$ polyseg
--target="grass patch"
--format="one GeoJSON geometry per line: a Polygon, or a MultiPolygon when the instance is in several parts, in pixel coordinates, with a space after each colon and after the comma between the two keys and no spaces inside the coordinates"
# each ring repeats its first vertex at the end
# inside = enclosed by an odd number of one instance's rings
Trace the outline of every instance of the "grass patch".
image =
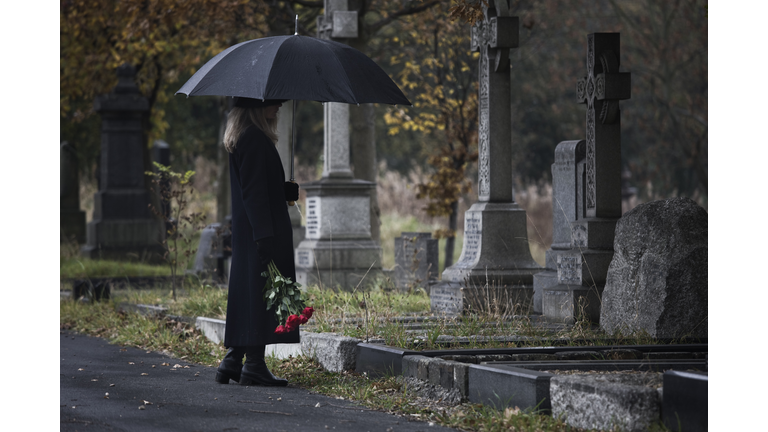
{"type": "Polygon", "coordinates": [[[145,317],[135,313],[117,312],[115,302],[106,302],[90,304],[71,301],[60,301],[60,329],[71,329],[81,333],[105,338],[115,344],[132,346],[147,350],[157,351],[192,362],[208,366],[217,366],[225,352],[223,346],[211,342],[198,330],[191,325],[166,319],[161,320],[145,317]]]}
{"type": "Polygon", "coordinates": [[[82,278],[113,277],[117,278],[130,277],[163,276],[170,276],[170,269],[168,265],[154,265],[138,262],[133,262],[106,260],[94,260],[83,258],[62,258],[60,260],[60,278],[82,278]]]}

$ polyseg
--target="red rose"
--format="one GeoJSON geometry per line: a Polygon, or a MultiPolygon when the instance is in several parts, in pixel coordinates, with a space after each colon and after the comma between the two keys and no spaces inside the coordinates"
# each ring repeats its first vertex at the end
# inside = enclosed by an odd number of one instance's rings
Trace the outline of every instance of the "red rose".
{"type": "Polygon", "coordinates": [[[297,328],[301,324],[300,319],[298,315],[290,315],[286,321],[286,328],[288,328],[288,331],[292,331],[297,328]]]}
{"type": "Polygon", "coordinates": [[[300,315],[300,324],[305,324],[308,320],[310,318],[308,318],[304,315],[300,315]]]}
{"type": "Polygon", "coordinates": [[[308,319],[311,318],[314,311],[315,310],[311,307],[307,307],[303,310],[302,314],[308,319]]]}
{"type": "Polygon", "coordinates": [[[275,330],[275,332],[273,333],[280,334],[284,333],[288,332],[288,331],[285,326],[281,325],[279,325],[275,330]]]}

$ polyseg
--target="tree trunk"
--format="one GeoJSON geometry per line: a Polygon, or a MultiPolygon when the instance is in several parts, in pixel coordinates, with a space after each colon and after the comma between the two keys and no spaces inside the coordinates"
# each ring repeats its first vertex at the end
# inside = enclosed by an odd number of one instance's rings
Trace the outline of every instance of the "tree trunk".
{"type": "Polygon", "coordinates": [[[454,201],[451,205],[451,213],[449,217],[449,229],[454,232],[454,236],[446,238],[445,250],[444,269],[445,269],[453,265],[453,259],[455,243],[455,236],[457,225],[458,201],[454,201]]]}
{"type": "Polygon", "coordinates": [[[228,152],[222,143],[227,122],[227,116],[229,108],[229,98],[221,98],[219,113],[220,115],[220,124],[217,143],[217,179],[216,177],[217,187],[216,194],[217,212],[216,219],[219,223],[224,224],[226,216],[230,215],[231,211],[231,204],[229,172],[229,163],[228,152]]]}

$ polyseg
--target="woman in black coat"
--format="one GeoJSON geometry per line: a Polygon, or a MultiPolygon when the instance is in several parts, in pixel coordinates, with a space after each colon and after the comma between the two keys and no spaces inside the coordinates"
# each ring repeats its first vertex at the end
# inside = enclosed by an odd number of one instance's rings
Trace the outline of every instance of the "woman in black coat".
{"type": "Polygon", "coordinates": [[[295,281],[295,274],[292,229],[286,201],[296,201],[298,197],[298,184],[286,182],[283,168],[276,146],[277,112],[283,101],[236,98],[234,107],[229,114],[223,143],[229,152],[232,212],[232,251],[224,345],[229,348],[217,371],[216,381],[225,385],[231,379],[245,385],[286,386],[288,381],[272,376],[264,360],[265,346],[269,344],[299,342],[299,330],[281,334],[273,333],[278,325],[273,311],[267,311],[262,292],[267,279],[261,276],[270,261],[274,261],[281,274],[295,281]]]}

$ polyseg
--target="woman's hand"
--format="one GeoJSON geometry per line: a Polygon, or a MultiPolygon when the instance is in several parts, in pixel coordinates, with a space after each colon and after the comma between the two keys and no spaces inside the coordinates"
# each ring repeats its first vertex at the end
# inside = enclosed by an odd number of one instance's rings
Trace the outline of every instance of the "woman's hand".
{"type": "Polygon", "coordinates": [[[257,241],[257,248],[260,260],[262,265],[266,267],[273,258],[274,244],[274,237],[270,236],[261,239],[257,241]]]}
{"type": "Polygon", "coordinates": [[[285,200],[291,202],[298,201],[299,195],[299,186],[297,183],[289,182],[285,182],[284,184],[285,200]]]}

